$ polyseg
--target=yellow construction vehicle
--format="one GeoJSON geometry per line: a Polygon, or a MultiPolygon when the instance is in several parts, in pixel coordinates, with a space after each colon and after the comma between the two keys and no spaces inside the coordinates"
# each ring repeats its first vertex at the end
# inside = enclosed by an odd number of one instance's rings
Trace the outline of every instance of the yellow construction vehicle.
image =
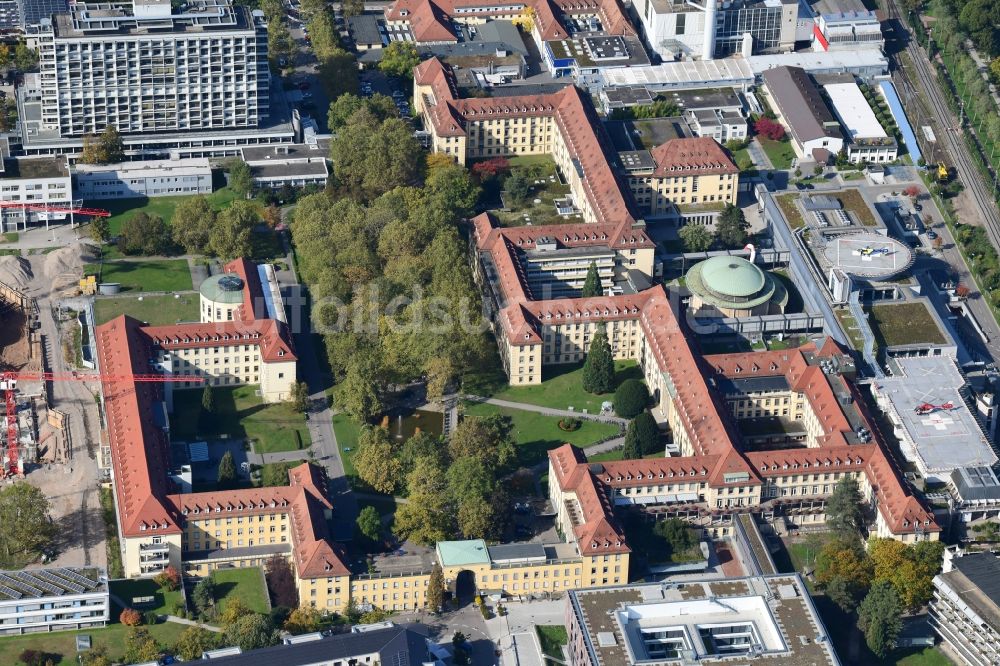
{"type": "Polygon", "coordinates": [[[939,183],[944,183],[948,182],[950,174],[949,175],[949,170],[945,163],[942,162],[938,164],[938,179],[939,183]]]}

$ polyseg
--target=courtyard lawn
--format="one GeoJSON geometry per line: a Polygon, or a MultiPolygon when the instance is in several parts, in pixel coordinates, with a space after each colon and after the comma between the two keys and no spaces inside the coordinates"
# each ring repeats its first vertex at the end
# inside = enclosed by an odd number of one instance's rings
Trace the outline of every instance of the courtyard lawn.
{"type": "Polygon", "coordinates": [[[259,389],[255,384],[235,387],[213,386],[215,413],[208,418],[203,418],[201,404],[203,388],[174,391],[174,411],[170,419],[172,437],[177,440],[186,441],[224,436],[232,438],[253,440],[255,453],[270,453],[308,448],[311,443],[305,416],[297,411],[288,403],[263,403],[256,393],[259,389]]]}
{"type": "Polygon", "coordinates": [[[571,432],[564,431],[558,427],[559,418],[522,410],[502,408],[484,403],[467,403],[464,410],[466,417],[487,416],[499,413],[510,417],[513,422],[517,451],[518,464],[522,466],[530,466],[545,460],[546,452],[565,443],[570,443],[584,448],[608,437],[614,436],[620,431],[616,425],[583,420],[579,429],[571,432]]]}
{"type": "Polygon", "coordinates": [[[357,448],[357,442],[361,427],[346,414],[338,413],[333,416],[332,422],[346,476],[351,477],[356,477],[357,473],[353,463],[354,452],[357,448]]]}
{"type": "Polygon", "coordinates": [[[572,216],[562,216],[557,213],[554,203],[555,199],[565,198],[569,193],[569,186],[561,181],[554,159],[549,155],[534,155],[530,156],[517,156],[508,158],[512,171],[522,171],[527,175],[531,184],[530,191],[525,200],[515,205],[510,198],[503,194],[501,185],[495,180],[488,181],[485,186],[484,199],[497,209],[494,213],[502,226],[517,226],[527,224],[557,224],[565,222],[576,222],[580,220],[572,216]]]}
{"type": "Polygon", "coordinates": [[[790,141],[787,139],[780,141],[775,141],[759,135],[756,139],[770,160],[774,168],[778,170],[786,170],[790,168],[792,161],[796,156],[790,141]]]}
{"type": "Polygon", "coordinates": [[[941,652],[939,648],[935,647],[900,650],[890,656],[889,661],[895,660],[896,666],[950,666],[954,663],[941,652]]]}
{"type": "MultiPolygon", "coordinates": [[[[186,196],[140,198],[113,200],[104,200],[93,202],[84,202],[87,205],[108,210],[112,213],[109,219],[112,238],[119,234],[123,222],[141,212],[160,217],[169,223],[172,219],[176,207],[182,202],[192,197],[186,196]]],[[[221,210],[237,198],[234,192],[224,187],[206,196],[215,210],[221,210]]]]}
{"type": "Polygon", "coordinates": [[[161,615],[167,614],[176,615],[177,606],[183,607],[184,603],[183,595],[180,589],[172,591],[162,588],[151,578],[144,579],[127,579],[110,582],[110,592],[126,604],[131,605],[134,597],[154,597],[154,601],[147,605],[142,605],[137,607],[141,612],[153,611],[161,615]]]}
{"type": "Polygon", "coordinates": [[[122,314],[126,314],[151,325],[167,325],[179,322],[194,322],[199,320],[199,298],[196,291],[177,296],[173,295],[145,296],[141,300],[133,296],[98,298],[94,301],[95,322],[100,325],[122,314]]]}
{"type": "Polygon", "coordinates": [[[945,339],[924,302],[911,302],[895,304],[877,304],[872,307],[869,321],[879,347],[922,343],[937,344],[945,344],[945,339]]]}
{"type": "MultiPolygon", "coordinates": [[[[543,369],[543,380],[541,384],[526,386],[503,386],[490,397],[505,400],[564,410],[571,407],[576,411],[585,411],[595,414],[600,412],[602,402],[613,400],[613,393],[598,395],[588,393],[582,388],[583,364],[571,365],[552,365],[543,369]]],[[[616,361],[615,386],[630,378],[642,379],[642,372],[634,361],[616,361]]]]}
{"type": "Polygon", "coordinates": [[[125,261],[106,262],[102,264],[86,264],[85,275],[98,275],[98,282],[120,283],[123,291],[150,292],[192,291],[193,287],[190,269],[186,259],[169,259],[171,260],[125,261]]]}
{"type": "Polygon", "coordinates": [[[218,569],[212,572],[212,577],[215,587],[216,603],[220,614],[224,611],[226,606],[233,598],[240,598],[253,611],[266,614],[269,610],[267,593],[262,572],[259,567],[234,568],[218,569]]]}
{"type": "MultiPolygon", "coordinates": [[[[104,647],[114,662],[122,661],[126,638],[129,634],[130,628],[118,623],[115,616],[116,623],[104,628],[78,630],[7,637],[0,638],[0,664],[9,665],[19,664],[19,655],[26,649],[38,650],[51,654],[60,655],[61,659],[54,659],[53,662],[66,664],[77,663],[75,637],[81,634],[91,636],[93,648],[104,647]]],[[[143,626],[163,648],[172,647],[180,635],[187,627],[181,624],[165,622],[150,626],[143,626]]]]}
{"type": "MultiPolygon", "coordinates": [[[[551,657],[558,660],[558,663],[563,663],[563,656],[561,648],[568,643],[568,634],[565,626],[555,625],[536,625],[536,629],[541,647],[543,653],[545,657],[551,657]]],[[[547,658],[545,663],[552,663],[547,658]]]]}

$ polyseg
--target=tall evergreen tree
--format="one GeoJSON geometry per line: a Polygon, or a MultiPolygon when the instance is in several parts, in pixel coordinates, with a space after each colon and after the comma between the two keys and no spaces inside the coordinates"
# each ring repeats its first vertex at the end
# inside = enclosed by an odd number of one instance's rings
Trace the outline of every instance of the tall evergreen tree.
{"type": "Polygon", "coordinates": [[[596,262],[591,262],[581,292],[581,297],[585,298],[599,296],[604,294],[600,276],[597,267],[596,262]]]}
{"type": "Polygon", "coordinates": [[[874,584],[858,608],[858,626],[864,633],[867,645],[878,658],[883,659],[895,648],[897,639],[902,627],[902,605],[892,584],[887,581],[879,581],[874,584]]]}
{"type": "Polygon", "coordinates": [[[218,471],[218,475],[217,479],[219,489],[228,489],[234,487],[236,482],[236,469],[234,459],[231,451],[227,450],[220,461],[218,471]]]}
{"type": "Polygon", "coordinates": [[[862,505],[863,499],[856,480],[849,476],[844,476],[835,486],[833,492],[827,500],[826,505],[826,523],[828,528],[836,532],[857,534],[863,526],[864,522],[862,505]]]}
{"type": "Polygon", "coordinates": [[[614,363],[610,346],[608,342],[606,331],[604,325],[599,325],[591,342],[583,369],[583,377],[582,382],[584,390],[590,393],[599,394],[611,392],[614,388],[614,363]]]}
{"type": "Polygon", "coordinates": [[[426,597],[427,606],[435,613],[439,611],[444,603],[444,595],[445,589],[443,571],[440,565],[435,563],[432,568],[430,575],[426,597]]]}

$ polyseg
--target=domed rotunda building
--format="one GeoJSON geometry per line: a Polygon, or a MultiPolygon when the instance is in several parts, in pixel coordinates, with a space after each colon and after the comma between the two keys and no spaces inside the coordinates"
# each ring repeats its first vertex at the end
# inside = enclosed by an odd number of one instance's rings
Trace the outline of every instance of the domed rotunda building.
{"type": "Polygon", "coordinates": [[[754,316],[783,313],[788,303],[788,293],[781,281],[770,273],[763,270],[747,259],[736,256],[716,256],[696,264],[686,274],[686,285],[691,294],[689,309],[694,316],[740,318],[754,316]]]}

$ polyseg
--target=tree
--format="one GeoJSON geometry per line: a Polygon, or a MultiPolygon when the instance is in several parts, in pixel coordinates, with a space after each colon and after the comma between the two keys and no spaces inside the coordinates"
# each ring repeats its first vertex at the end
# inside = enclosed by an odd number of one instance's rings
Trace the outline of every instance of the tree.
{"type": "Polygon", "coordinates": [[[363,429],[358,438],[358,442],[353,461],[359,477],[377,492],[391,494],[395,492],[396,486],[400,479],[401,464],[395,456],[395,447],[384,427],[368,426],[363,429]]]}
{"type": "Polygon", "coordinates": [[[294,635],[314,632],[319,630],[321,626],[321,617],[319,611],[310,606],[301,606],[294,609],[284,624],[284,629],[294,635]]]}
{"type": "Polygon", "coordinates": [[[50,506],[49,501],[40,489],[25,482],[19,481],[0,489],[0,548],[8,562],[16,556],[33,555],[43,550],[50,544],[54,531],[48,515],[50,506]]]}
{"type": "Polygon", "coordinates": [[[831,599],[846,612],[852,612],[870,584],[872,577],[872,566],[860,544],[852,537],[834,537],[822,545],[815,559],[815,574],[818,585],[831,592],[831,599]]]}
{"type": "Polygon", "coordinates": [[[623,458],[628,459],[636,459],[655,452],[661,452],[660,433],[654,418],[649,412],[643,411],[628,423],[623,444],[623,458]]]}
{"type": "Polygon", "coordinates": [[[171,229],[173,241],[184,249],[186,253],[195,254],[204,253],[207,247],[210,235],[215,222],[216,214],[206,197],[201,195],[183,199],[177,206],[171,219],[171,229]]]}
{"type": "Polygon", "coordinates": [[[339,48],[334,50],[325,58],[321,59],[319,67],[319,78],[330,99],[335,100],[344,94],[358,93],[358,71],[357,62],[354,55],[343,49],[339,48]]]}
{"type": "Polygon", "coordinates": [[[215,414],[216,409],[214,397],[214,388],[208,383],[206,383],[202,392],[201,405],[202,411],[208,414],[215,414]]]}
{"type": "Polygon", "coordinates": [[[295,382],[292,386],[290,394],[290,399],[293,409],[298,412],[307,412],[310,398],[308,386],[305,382],[295,382]]]}
{"type": "Polygon", "coordinates": [[[310,44],[315,55],[321,61],[331,57],[342,48],[338,31],[333,14],[324,7],[323,11],[317,13],[308,21],[308,28],[310,39],[310,44]]]}
{"type": "Polygon", "coordinates": [[[858,608],[858,625],[865,635],[867,645],[877,657],[884,660],[895,647],[898,636],[902,629],[901,617],[903,609],[896,592],[891,583],[883,580],[874,584],[858,608]]]}
{"type": "Polygon", "coordinates": [[[431,200],[431,204],[452,212],[460,217],[467,217],[471,215],[479,198],[480,190],[479,185],[473,182],[465,168],[456,164],[448,164],[432,170],[425,178],[425,189],[431,200]]]}
{"type": "Polygon", "coordinates": [[[274,67],[284,58],[286,65],[291,64],[296,50],[296,44],[290,32],[284,16],[280,14],[272,18],[269,17],[267,26],[268,40],[268,53],[269,59],[274,67]]]}
{"type": "Polygon", "coordinates": [[[200,615],[204,616],[209,614],[215,603],[215,593],[214,582],[211,577],[205,577],[196,584],[192,592],[192,600],[200,615]]]}
{"type": "Polygon", "coordinates": [[[124,254],[150,256],[166,254],[171,248],[171,237],[169,228],[165,221],[158,215],[151,215],[144,212],[140,212],[127,219],[122,224],[118,240],[118,247],[124,254]]]}
{"type": "Polygon", "coordinates": [[[583,370],[582,384],[585,391],[594,394],[603,394],[612,391],[614,387],[614,363],[604,324],[599,324],[589,347],[583,370]]]}
{"type": "Polygon", "coordinates": [[[770,118],[763,116],[754,123],[754,130],[757,134],[774,141],[779,141],[785,138],[785,129],[781,124],[770,118]]]}
{"type": "Polygon", "coordinates": [[[84,137],[83,148],[80,159],[81,162],[91,164],[105,164],[118,163],[124,161],[124,144],[116,126],[110,125],[98,136],[88,135],[84,137]]]}
{"type": "Polygon", "coordinates": [[[80,655],[80,662],[81,666],[112,666],[113,662],[107,653],[107,646],[101,645],[85,652],[80,655]]]}
{"type": "Polygon", "coordinates": [[[504,182],[504,189],[506,193],[509,204],[515,205],[519,205],[523,204],[530,194],[531,188],[531,181],[523,169],[518,169],[511,172],[504,182]]]}
{"type": "Polygon", "coordinates": [[[746,220],[742,209],[728,202],[720,214],[716,224],[716,236],[723,245],[730,248],[742,247],[746,243],[749,224],[746,220]]]}
{"type": "Polygon", "coordinates": [[[381,383],[377,361],[369,356],[352,358],[343,381],[335,388],[335,402],[338,407],[356,421],[360,423],[367,423],[383,411],[383,404],[381,398],[381,383]]]}
{"type": "Polygon", "coordinates": [[[90,227],[90,235],[92,239],[100,243],[104,243],[110,240],[110,223],[107,217],[96,217],[92,219],[90,227]]]}
{"type": "Polygon", "coordinates": [[[596,263],[592,261],[589,267],[581,292],[581,298],[595,297],[605,295],[596,263]]]}
{"type": "Polygon", "coordinates": [[[217,484],[219,489],[230,489],[236,486],[237,474],[234,459],[231,451],[227,450],[222,457],[219,464],[217,484]]]}
{"type": "Polygon", "coordinates": [[[368,505],[361,510],[356,520],[356,525],[360,533],[372,542],[376,542],[380,540],[382,529],[381,517],[378,511],[374,506],[368,505]]]}
{"type": "Polygon", "coordinates": [[[628,419],[634,418],[645,409],[649,401],[649,393],[644,383],[637,379],[628,379],[621,384],[616,391],[613,401],[615,413],[620,417],[628,419]]]}
{"type": "Polygon", "coordinates": [[[249,257],[253,255],[253,242],[254,230],[259,222],[259,218],[256,206],[250,201],[235,201],[219,214],[210,233],[207,250],[211,253],[224,259],[232,259],[240,257],[249,257]]]}
{"type": "Polygon", "coordinates": [[[836,484],[833,492],[826,502],[826,525],[832,531],[846,534],[857,535],[864,525],[863,500],[857,481],[853,476],[845,475],[836,484]]]}
{"type": "Polygon", "coordinates": [[[417,180],[422,162],[422,148],[414,137],[411,126],[399,118],[390,118],[380,122],[376,116],[364,108],[351,116],[347,124],[339,130],[331,142],[331,160],[334,166],[334,183],[359,200],[370,200],[398,186],[410,185],[417,180]]]}
{"type": "Polygon", "coordinates": [[[155,576],[154,580],[160,587],[170,591],[175,591],[180,587],[181,581],[181,576],[177,569],[172,565],[168,565],[161,573],[155,576]]]}
{"type": "Polygon", "coordinates": [[[131,608],[125,608],[121,613],[119,617],[119,622],[125,626],[134,627],[142,624],[142,614],[138,610],[131,608]]]}
{"type": "Polygon", "coordinates": [[[48,653],[41,650],[29,649],[24,649],[19,656],[19,661],[26,666],[50,666],[61,661],[61,655],[53,653],[48,653]]]}
{"type": "Polygon", "coordinates": [[[484,161],[476,162],[471,168],[472,173],[481,181],[484,181],[496,178],[510,171],[510,163],[508,159],[504,157],[495,157],[484,161]]]}
{"type": "Polygon", "coordinates": [[[655,522],[652,532],[663,538],[669,547],[670,554],[683,553],[697,547],[699,540],[697,534],[685,520],[677,518],[670,518],[655,522]]]}
{"type": "Polygon", "coordinates": [[[38,62],[38,55],[37,51],[30,49],[24,41],[19,41],[15,48],[14,55],[14,62],[16,67],[19,71],[26,72],[34,69],[38,62]]]}
{"type": "Polygon", "coordinates": [[[393,525],[393,533],[402,538],[429,545],[439,541],[448,540],[454,533],[453,507],[448,494],[443,463],[438,456],[425,456],[417,460],[412,471],[407,476],[408,502],[397,509],[393,525]]]}
{"type": "Polygon", "coordinates": [[[684,249],[689,252],[700,252],[707,251],[711,246],[714,239],[712,235],[706,227],[698,224],[687,224],[679,230],[678,234],[684,245],[684,249]]]}
{"type": "MultiPolygon", "coordinates": [[[[335,132],[339,129],[347,125],[353,115],[361,109],[366,109],[379,123],[389,118],[398,117],[398,110],[393,99],[388,96],[377,93],[368,98],[348,93],[340,96],[331,103],[328,114],[328,126],[331,132],[335,132]]],[[[449,164],[453,163],[451,159],[444,155],[436,154],[443,158],[449,164]]]]}
{"type": "Polygon", "coordinates": [[[241,618],[256,614],[247,604],[242,597],[235,597],[228,601],[221,613],[219,620],[223,627],[229,627],[241,618]]]}
{"type": "Polygon", "coordinates": [[[265,562],[265,577],[268,589],[274,605],[295,608],[299,603],[294,574],[288,559],[281,555],[274,555],[265,562]]]}
{"type": "Polygon", "coordinates": [[[158,661],[161,650],[157,642],[152,636],[146,628],[132,628],[127,635],[125,641],[124,662],[128,664],[136,664],[145,662],[158,661]]]}
{"type": "Polygon", "coordinates": [[[444,396],[450,384],[457,372],[451,359],[446,356],[436,356],[427,360],[424,366],[424,371],[427,379],[426,384],[426,395],[429,400],[439,399],[444,396]]]}
{"type": "Polygon", "coordinates": [[[445,589],[444,584],[443,570],[439,564],[435,562],[431,571],[427,590],[425,595],[427,606],[433,612],[439,612],[443,606],[445,589]]]}
{"type": "Polygon", "coordinates": [[[227,166],[229,174],[228,185],[231,190],[238,196],[242,198],[248,197],[253,190],[253,182],[251,168],[241,159],[237,158],[230,161],[227,166]]]}
{"type": "Polygon", "coordinates": [[[187,661],[199,660],[204,652],[219,647],[219,634],[199,627],[192,626],[184,630],[179,636],[174,646],[174,651],[176,655],[187,661]]]}
{"type": "Polygon", "coordinates": [[[223,635],[224,644],[238,646],[244,651],[254,650],[277,644],[280,640],[279,634],[272,625],[268,617],[252,612],[239,617],[227,625],[223,635]]]}
{"type": "Polygon", "coordinates": [[[364,4],[363,0],[343,0],[342,5],[342,13],[345,17],[349,17],[359,15],[364,12],[364,4]]]}
{"type": "Polygon", "coordinates": [[[498,469],[513,461],[516,456],[513,434],[513,423],[509,416],[500,414],[483,417],[467,417],[462,419],[451,432],[448,442],[448,451],[454,462],[466,457],[479,460],[490,470],[498,469]]]}
{"type": "Polygon", "coordinates": [[[383,50],[382,58],[379,64],[379,69],[388,75],[403,79],[412,77],[413,69],[419,64],[420,60],[415,44],[408,41],[398,40],[390,42],[383,50]]]}
{"type": "Polygon", "coordinates": [[[281,209],[277,206],[272,204],[265,207],[261,215],[261,219],[268,228],[274,230],[282,221],[281,209]]]}

